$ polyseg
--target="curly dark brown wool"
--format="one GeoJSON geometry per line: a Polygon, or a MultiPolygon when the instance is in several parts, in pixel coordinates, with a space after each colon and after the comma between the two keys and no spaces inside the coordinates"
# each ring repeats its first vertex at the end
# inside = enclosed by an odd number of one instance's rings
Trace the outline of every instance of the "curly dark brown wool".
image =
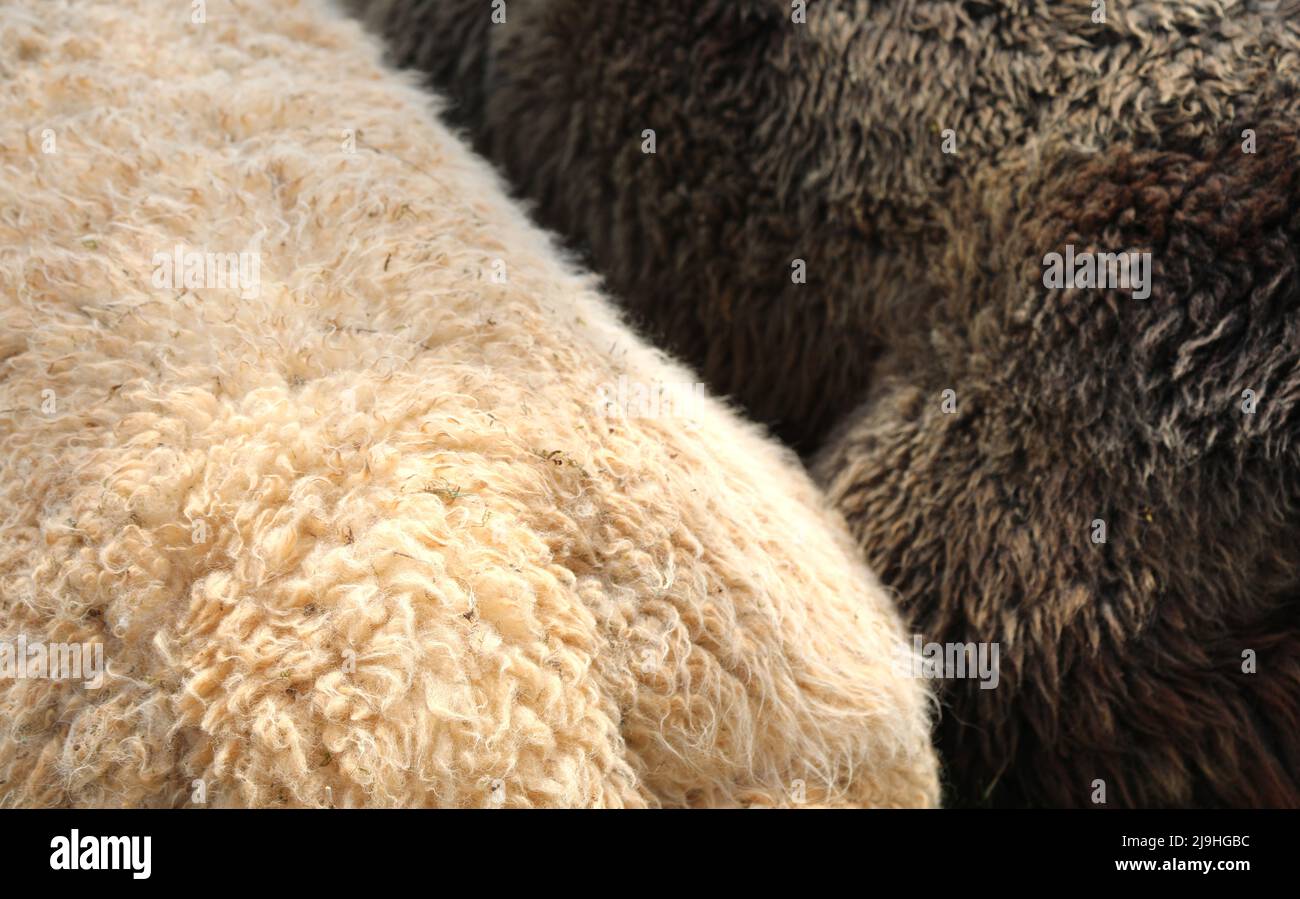
{"type": "Polygon", "coordinates": [[[1112,805],[1300,805],[1300,476],[1296,220],[1300,4],[1223,0],[1108,3],[1106,23],[1092,22],[1092,4],[1014,0],[809,3],[806,25],[793,23],[785,0],[583,3],[576,0],[511,0],[506,25],[490,25],[488,3],[352,0],[390,40],[398,60],[424,68],[455,103],[458,118],[549,224],[585,252],[644,325],[802,450],[822,447],[814,468],[852,524],[865,552],[927,641],[998,641],[1003,653],[999,688],[947,680],[941,740],[952,800],[960,803],[1090,805],[1099,778],[1112,805]],[[1142,301],[1125,291],[1044,289],[1042,257],[1070,242],[1080,251],[1152,251],[1155,289],[1142,301]],[[806,260],[808,284],[791,283],[791,260],[806,260]],[[641,153],[642,129],[655,128],[658,153],[641,153]],[[1091,541],[1093,519],[1107,522],[1107,543],[1091,541]],[[1242,412],[1243,390],[1259,395],[1255,413],[1242,412]],[[1242,672],[1244,651],[1255,651],[1258,673],[1242,672]],[[1242,152],[1246,128],[1256,132],[1257,153],[1242,152]],[[956,392],[956,413],[941,408],[944,389],[956,392]],[[941,152],[949,128],[958,152],[941,152]]]}
{"type": "Polygon", "coordinates": [[[1096,778],[1106,782],[1108,805],[1297,805],[1300,790],[1300,385],[1300,292],[1296,277],[1300,232],[1300,147],[1295,130],[1261,134],[1258,156],[1244,155],[1235,140],[1208,154],[1120,149],[1090,156],[1064,151],[1008,192],[992,184],[965,224],[965,249],[951,248],[945,261],[959,297],[913,350],[916,363],[882,377],[869,401],[815,467],[881,577],[896,590],[925,640],[998,642],[1002,650],[1001,682],[991,691],[965,680],[948,682],[940,740],[949,778],[962,800],[1017,804],[1088,805],[1096,778]],[[1145,301],[1124,290],[1044,290],[1042,251],[1066,246],[1152,251],[1156,286],[1145,301]],[[1254,414],[1242,411],[1246,389],[1260,398],[1254,414]],[[1256,653],[1257,674],[1242,672],[1246,650],[1256,653]],[[957,411],[946,414],[940,396],[951,387],[957,411]],[[1106,543],[1093,542],[1095,520],[1106,523],[1106,543]]]}

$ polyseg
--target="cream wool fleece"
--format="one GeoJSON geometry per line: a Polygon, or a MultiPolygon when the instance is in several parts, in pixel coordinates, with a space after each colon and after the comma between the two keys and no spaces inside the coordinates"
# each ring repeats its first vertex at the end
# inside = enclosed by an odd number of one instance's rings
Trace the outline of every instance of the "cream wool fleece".
{"type": "Polygon", "coordinates": [[[378,45],[321,2],[207,3],[205,23],[190,21],[190,4],[148,0],[89,5],[40,1],[0,8],[0,592],[0,642],[102,643],[107,670],[101,687],[42,677],[0,678],[0,805],[432,806],[929,805],[938,797],[927,693],[896,664],[907,644],[891,603],[794,459],[713,399],[692,417],[600,417],[595,400],[619,382],[681,384],[697,377],[636,339],[594,287],[508,199],[488,168],[437,122],[429,96],[381,65],[378,45]],[[189,286],[162,265],[181,253],[256,253],[258,284],[189,286]]]}

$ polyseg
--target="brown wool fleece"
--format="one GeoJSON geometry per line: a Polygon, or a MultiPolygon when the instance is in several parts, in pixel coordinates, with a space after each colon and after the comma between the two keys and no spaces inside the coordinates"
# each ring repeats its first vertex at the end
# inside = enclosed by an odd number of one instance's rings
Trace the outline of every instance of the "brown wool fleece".
{"type": "Polygon", "coordinates": [[[814,469],[852,523],[865,553],[928,641],[999,641],[1004,672],[998,690],[949,680],[941,741],[953,798],[965,803],[1089,805],[1099,778],[1112,805],[1300,805],[1295,778],[1300,701],[1295,601],[1300,595],[1300,518],[1294,421],[1297,381],[1294,130],[1299,119],[1300,9],[1295,2],[1111,2],[1101,23],[1088,2],[811,2],[800,25],[785,1],[597,4],[515,0],[501,26],[480,3],[356,0],[402,62],[423,68],[460,103],[454,114],[548,223],[586,252],[614,291],[652,332],[804,451],[820,447],[814,469]],[[1153,292],[1045,289],[1042,258],[1071,242],[1082,252],[1152,251],[1153,292]],[[791,283],[791,260],[806,260],[808,284],[791,283]],[[657,154],[641,153],[644,128],[656,129],[657,154]],[[1107,543],[1091,542],[1093,519],[1108,523],[1107,543]],[[944,389],[956,391],[956,414],[943,413],[944,389]],[[1258,674],[1242,673],[1246,651],[1256,653],[1258,674]],[[1256,155],[1242,152],[1246,128],[1255,131],[1256,155]],[[1245,389],[1259,398],[1254,414],[1242,412],[1245,389]]]}
{"type": "Polygon", "coordinates": [[[869,401],[814,466],[883,580],[893,587],[925,640],[999,642],[1002,682],[992,691],[965,680],[946,681],[940,745],[958,799],[1006,804],[1090,805],[1094,779],[1106,781],[1108,805],[1296,806],[1300,801],[1300,638],[1300,478],[1300,392],[1296,201],[1300,196],[1296,133],[1261,130],[1259,155],[1244,155],[1235,139],[1202,156],[1154,149],[1085,156],[1066,150],[1026,181],[1011,204],[994,188],[968,221],[968,243],[945,259],[956,279],[974,286],[951,316],[909,347],[924,363],[882,376],[869,401]],[[1156,272],[1151,297],[1136,301],[1127,290],[1041,290],[1040,247],[1151,249],[1156,272]],[[956,412],[946,414],[940,396],[954,388],[956,412]],[[1259,396],[1255,413],[1244,413],[1246,389],[1259,396]],[[1242,670],[1245,652],[1255,655],[1257,674],[1242,670]],[[1094,542],[1097,519],[1105,523],[1105,543],[1094,542]]]}

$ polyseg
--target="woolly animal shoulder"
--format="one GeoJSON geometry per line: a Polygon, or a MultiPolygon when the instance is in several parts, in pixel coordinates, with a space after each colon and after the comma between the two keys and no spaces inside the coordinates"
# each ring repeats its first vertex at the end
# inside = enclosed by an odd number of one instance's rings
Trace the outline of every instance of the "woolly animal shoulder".
{"type": "Polygon", "coordinates": [[[198,22],[163,0],[130,0],[86,8],[31,2],[0,9],[0,120],[23,125],[0,143],[0,472],[0,638],[15,676],[0,678],[0,805],[486,806],[933,805],[938,789],[925,683],[897,673],[907,643],[894,608],[794,458],[695,387],[696,375],[645,345],[507,198],[488,168],[447,131],[427,94],[381,66],[379,46],[323,2],[208,3],[198,22]]]}

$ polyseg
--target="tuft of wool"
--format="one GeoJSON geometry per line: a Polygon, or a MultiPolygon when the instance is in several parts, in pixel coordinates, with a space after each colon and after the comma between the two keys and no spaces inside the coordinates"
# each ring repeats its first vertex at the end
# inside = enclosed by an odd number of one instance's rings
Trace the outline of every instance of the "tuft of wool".
{"type": "Polygon", "coordinates": [[[821,448],[814,470],[849,519],[868,560],[929,642],[999,642],[1004,670],[996,690],[970,680],[945,681],[940,745],[957,802],[1091,806],[1103,779],[1110,805],[1300,805],[1300,619],[1300,485],[1295,426],[1298,374],[1295,132],[1300,121],[1300,4],[1232,0],[1142,1],[1105,6],[1022,0],[809,3],[802,24],[782,0],[680,3],[627,0],[613,10],[572,0],[515,0],[503,25],[468,0],[351,0],[401,62],[421,67],[458,102],[453,112],[547,222],[568,236],[652,330],[801,449],[821,448]],[[1153,252],[1153,293],[1045,290],[1042,258],[1072,242],[1082,252],[1153,252]],[[807,284],[791,282],[791,260],[806,261],[807,284]],[[1094,519],[1108,523],[1107,543],[1092,543],[1094,519]],[[645,128],[656,129],[656,154],[641,152],[645,128]],[[955,390],[955,414],[945,414],[943,390],[955,390]]]}
{"type": "Polygon", "coordinates": [[[379,45],[329,5],[311,1],[207,2],[205,22],[167,0],[123,0],[114,4],[8,3],[0,11],[0,645],[99,645],[107,666],[100,686],[46,677],[0,677],[0,806],[532,806],[933,805],[939,793],[925,685],[897,670],[906,645],[894,607],[795,458],[710,397],[686,417],[603,417],[596,407],[614,384],[689,384],[696,375],[637,339],[583,274],[508,199],[490,170],[439,123],[431,97],[381,64],[379,45]],[[250,253],[258,276],[232,286],[165,267],[177,253],[250,253]]]}

